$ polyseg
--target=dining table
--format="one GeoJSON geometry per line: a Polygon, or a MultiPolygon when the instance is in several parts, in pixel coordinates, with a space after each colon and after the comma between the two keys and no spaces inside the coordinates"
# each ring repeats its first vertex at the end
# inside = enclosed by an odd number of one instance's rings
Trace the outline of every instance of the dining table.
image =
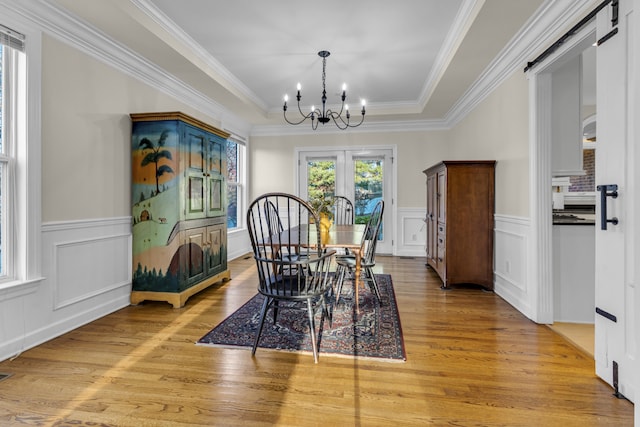
{"type": "MultiPolygon", "coordinates": [[[[351,224],[347,225],[341,224],[332,224],[327,231],[321,231],[321,244],[323,248],[332,249],[345,249],[355,257],[354,287],[356,304],[356,308],[359,313],[359,292],[361,269],[361,248],[363,236],[365,232],[366,224],[351,224]]],[[[281,232],[281,236],[287,236],[287,239],[292,239],[296,236],[307,235],[306,227],[310,227],[308,233],[316,233],[316,224],[303,224],[292,227],[281,232]]]]}

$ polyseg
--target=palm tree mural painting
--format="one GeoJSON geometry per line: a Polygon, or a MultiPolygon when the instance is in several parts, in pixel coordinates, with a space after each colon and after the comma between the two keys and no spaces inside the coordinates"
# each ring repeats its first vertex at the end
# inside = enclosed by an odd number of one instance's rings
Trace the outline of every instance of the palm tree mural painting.
{"type": "Polygon", "coordinates": [[[159,177],[166,173],[175,173],[169,165],[159,165],[159,161],[164,158],[172,161],[172,156],[170,151],[163,149],[170,131],[164,130],[158,139],[157,147],[146,137],[141,140],[138,146],[144,150],[152,150],[146,154],[141,163],[141,166],[146,166],[151,163],[155,163],[156,194],[160,194],[159,185],[159,177]]]}

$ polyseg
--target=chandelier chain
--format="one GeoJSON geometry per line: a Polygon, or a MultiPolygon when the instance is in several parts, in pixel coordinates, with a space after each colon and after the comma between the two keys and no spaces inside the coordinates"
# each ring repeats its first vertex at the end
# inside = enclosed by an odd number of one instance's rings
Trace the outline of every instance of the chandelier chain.
{"type": "Polygon", "coordinates": [[[323,92],[327,91],[326,90],[325,82],[326,78],[326,57],[327,56],[323,57],[323,63],[322,78],[323,92]]]}

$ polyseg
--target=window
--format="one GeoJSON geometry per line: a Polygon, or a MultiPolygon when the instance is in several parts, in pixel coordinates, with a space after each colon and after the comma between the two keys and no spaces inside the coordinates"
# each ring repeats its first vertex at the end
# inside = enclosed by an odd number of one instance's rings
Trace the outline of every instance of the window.
{"type": "Polygon", "coordinates": [[[242,227],[242,217],[241,213],[245,210],[243,204],[245,174],[244,173],[244,164],[245,148],[243,144],[230,138],[227,143],[227,167],[228,171],[227,190],[227,226],[229,230],[242,227]]]}
{"type": "MultiPolygon", "coordinates": [[[[26,36],[0,24],[0,264],[0,289],[9,291],[0,294],[0,300],[19,294],[23,284],[34,283],[40,279],[41,258],[40,215],[41,210],[40,185],[41,180],[40,159],[40,115],[37,107],[40,103],[41,83],[41,46],[39,33],[20,20],[26,36]]],[[[2,17],[9,19],[10,13],[2,17]]]]}
{"type": "Polygon", "coordinates": [[[17,122],[20,111],[21,88],[19,83],[24,80],[24,69],[21,65],[23,55],[23,36],[0,25],[0,282],[13,279],[15,262],[15,227],[10,226],[16,220],[15,216],[16,192],[14,172],[16,165],[16,144],[18,128],[17,122]]]}
{"type": "Polygon", "coordinates": [[[6,189],[4,192],[2,187],[6,180],[4,176],[8,167],[9,158],[4,153],[4,147],[2,135],[3,127],[3,116],[6,109],[4,106],[4,99],[3,95],[4,91],[4,78],[5,72],[3,72],[4,68],[4,46],[0,46],[0,277],[6,277],[6,261],[4,261],[7,251],[3,249],[3,235],[6,239],[6,232],[3,232],[3,228],[6,227],[6,220],[4,219],[3,208],[7,204],[3,203],[3,199],[6,195],[6,189]]]}

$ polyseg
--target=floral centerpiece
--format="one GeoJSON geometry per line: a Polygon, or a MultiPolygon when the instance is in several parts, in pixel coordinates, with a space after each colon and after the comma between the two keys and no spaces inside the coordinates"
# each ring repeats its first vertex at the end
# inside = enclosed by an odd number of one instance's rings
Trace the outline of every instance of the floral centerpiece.
{"type": "Polygon", "coordinates": [[[322,196],[314,197],[309,200],[309,203],[313,209],[320,218],[320,228],[321,232],[328,232],[328,231],[332,224],[333,215],[332,208],[334,202],[332,197],[326,197],[322,196]]]}

